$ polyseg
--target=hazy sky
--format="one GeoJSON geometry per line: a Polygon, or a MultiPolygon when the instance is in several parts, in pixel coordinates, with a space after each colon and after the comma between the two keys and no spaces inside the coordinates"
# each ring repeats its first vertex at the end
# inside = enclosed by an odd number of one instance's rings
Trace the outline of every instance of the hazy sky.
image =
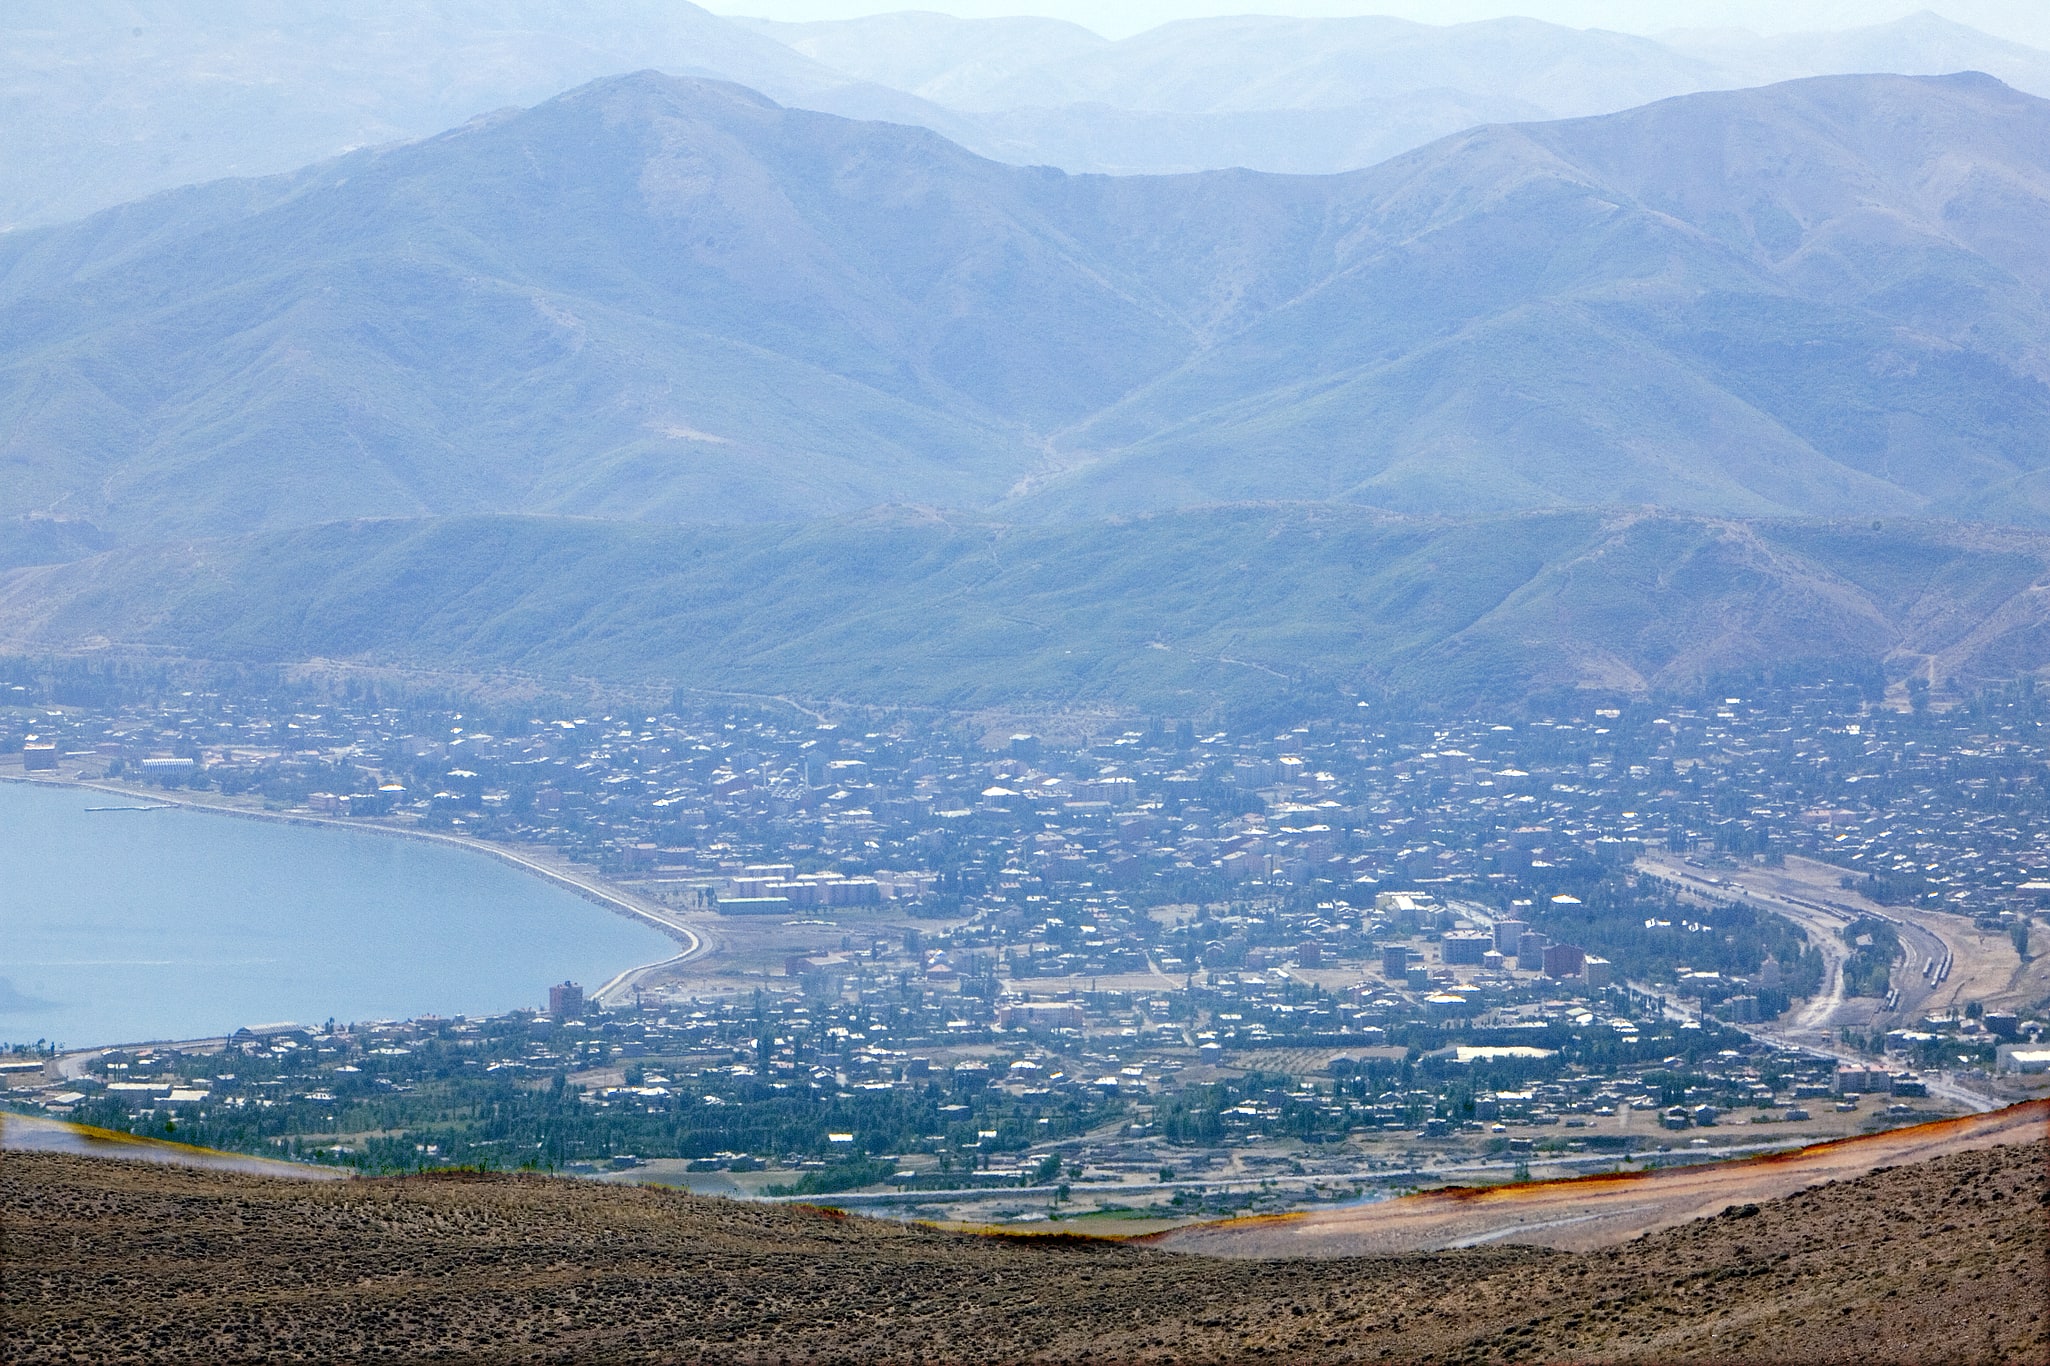
{"type": "Polygon", "coordinates": [[[878,3],[874,0],[714,0],[707,6],[719,12],[789,20],[835,19],[914,8],[934,9],[969,18],[1033,14],[1069,19],[1110,37],[1123,37],[1175,19],[1207,15],[1263,13],[1321,16],[1387,14],[1427,22],[1452,23],[1511,15],[1526,15],[1564,24],[1646,33],[1682,28],[1741,26],[1767,33],[1807,28],[1838,28],[1887,21],[1927,8],[2008,38],[2039,41],[2050,28],[2050,0],[1520,0],[1264,0],[953,0],[949,3],[878,3]]]}

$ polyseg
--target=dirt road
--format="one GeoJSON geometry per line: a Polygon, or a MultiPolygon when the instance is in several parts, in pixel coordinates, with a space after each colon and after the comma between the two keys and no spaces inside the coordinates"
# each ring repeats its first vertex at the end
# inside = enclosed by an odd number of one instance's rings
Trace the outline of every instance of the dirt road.
{"type": "Polygon", "coordinates": [[[1783,1198],[1806,1187],[1854,1178],[1875,1170],[1993,1146],[2050,1139],[2050,1101],[2032,1101],[1988,1114],[1939,1121],[1760,1158],[1631,1174],[1429,1193],[1349,1208],[1187,1226],[1144,1240],[1169,1250],[1225,1257],[1336,1257],[1440,1250],[1512,1243],[1581,1251],[1618,1244],[1642,1234],[1719,1213],[1727,1207],[1783,1198]]]}
{"type": "Polygon", "coordinates": [[[37,1116],[0,1111],[0,1153],[52,1153],[289,1179],[323,1181],[348,1179],[352,1172],[216,1150],[84,1126],[37,1116]]]}
{"type": "Polygon", "coordinates": [[[1978,1002],[1990,1009],[2024,1009],[2050,993],[2050,960],[2039,954],[2033,963],[2024,964],[2005,932],[1980,930],[1965,916],[1913,905],[1883,906],[1839,885],[1844,870],[1820,861],[1790,855],[1782,868],[1748,867],[1727,875],[1745,888],[1884,918],[1898,926],[1908,959],[1895,970],[1894,984],[1902,993],[1896,1014],[1905,1020],[1978,1002]],[[1929,982],[1929,966],[1947,958],[1949,971],[1937,982],[1929,982]]]}

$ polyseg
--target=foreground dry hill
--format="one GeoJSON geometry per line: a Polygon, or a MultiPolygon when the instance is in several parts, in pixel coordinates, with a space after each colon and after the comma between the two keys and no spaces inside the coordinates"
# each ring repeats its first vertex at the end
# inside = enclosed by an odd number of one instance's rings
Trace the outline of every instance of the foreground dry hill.
{"type": "Polygon", "coordinates": [[[1374,1259],[1229,1263],[1114,1244],[979,1238],[789,1207],[732,1204],[669,1193],[526,1178],[418,1179],[313,1185],[40,1154],[9,1154],[0,1168],[7,1354],[10,1361],[444,1359],[633,1361],[922,1360],[1264,1360],[2050,1362],[2050,1145],[2037,1142],[1951,1156],[1802,1192],[1586,1255],[1513,1248],[1374,1259]]]}

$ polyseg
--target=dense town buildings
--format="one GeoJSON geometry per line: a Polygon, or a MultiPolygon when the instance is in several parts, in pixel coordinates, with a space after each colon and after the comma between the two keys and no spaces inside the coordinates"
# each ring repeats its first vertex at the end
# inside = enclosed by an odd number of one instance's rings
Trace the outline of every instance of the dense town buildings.
{"type": "MultiPolygon", "coordinates": [[[[23,682],[2,718],[7,753],[54,753],[63,772],[299,814],[546,847],[683,916],[733,928],[726,961],[593,1004],[562,983],[545,1018],[397,1026],[462,1049],[513,1097],[556,1075],[585,1119],[555,1129],[446,1126],[390,1152],[330,1122],[325,1147],[354,1161],[477,1160],[494,1144],[543,1145],[550,1163],[605,1163],[622,1154],[737,1170],[778,1163],[821,1187],[966,1178],[1040,1186],[1092,1151],[1131,1188],[1226,1190],[1191,1173],[1205,1162],[1255,1186],[1260,1153],[1331,1176],[1414,1165],[1655,1153],[1682,1129],[1773,1136],[1826,1123],[1898,1122],[1933,1105],[1924,1076],[1980,1076],[2042,1034],[2041,1002],[1986,1013],[1967,1000],[1904,1019],[1887,912],[1846,914],[1837,944],[1721,885],[1790,860],[1826,860],[1847,899],[1954,919],[2033,958],[2030,930],[2050,888],[2050,743],[2026,688],[1942,709],[1888,706],[1847,686],[1808,687],[1690,702],[1580,701],[1454,718],[1365,703],[1291,727],[1139,721],[1065,739],[957,731],[885,716],[824,719],[785,707],[573,712],[187,692],[72,706],[23,682]],[[1772,1022],[1824,986],[1825,960],[1870,1007],[1838,1056],[1776,1039],[1772,1022]],[[783,926],[803,928],[802,950],[772,947],[783,926]]],[[[363,1060],[360,1031],[301,1040],[334,1060],[274,1096],[248,1091],[246,1066],[203,1064],[232,1080],[136,1092],[29,1077],[16,1094],[63,1111],[141,1097],[123,1113],[203,1113],[311,1151],[325,1111],[394,1065],[363,1060]],[[245,1124],[267,1102],[293,1123],[245,1124]]]]}
{"type": "Polygon", "coordinates": [[[2050,893],[2045,737],[2033,693],[2013,691],[1943,711],[1890,709],[1847,687],[1813,687],[1691,705],[1633,702],[1546,715],[1386,716],[1363,702],[1354,715],[1277,730],[1199,732],[1190,721],[1115,728],[1060,747],[1023,735],[999,743],[903,720],[869,729],[786,711],[543,716],[335,702],[313,705],[195,692],[103,709],[38,705],[33,685],[17,684],[0,720],[0,751],[75,771],[260,800],[272,808],[363,817],[558,847],[611,873],[680,884],[722,883],[730,900],[927,899],[955,909],[1085,892],[1147,901],[1314,895],[1353,903],[1382,890],[1457,886],[1502,908],[1541,893],[1539,915],[1594,862],[1613,867],[1646,848],[1753,861],[1799,853],[1826,859],[1891,902],[1910,901],[2016,924],[2050,893]]]}

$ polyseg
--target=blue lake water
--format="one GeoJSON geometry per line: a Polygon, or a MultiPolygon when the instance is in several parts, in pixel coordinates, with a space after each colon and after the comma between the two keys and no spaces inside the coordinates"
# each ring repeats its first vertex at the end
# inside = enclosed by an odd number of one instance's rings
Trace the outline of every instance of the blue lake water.
{"type": "Polygon", "coordinates": [[[0,1042],[54,1041],[72,1047],[225,1034],[243,1025],[290,1020],[308,1024],[441,1014],[483,1014],[545,1004],[547,985],[570,978],[591,990],[623,969],[676,952],[667,936],[483,855],[370,833],[265,822],[179,809],[89,812],[85,809],[135,800],[87,790],[0,783],[0,1042]]]}

